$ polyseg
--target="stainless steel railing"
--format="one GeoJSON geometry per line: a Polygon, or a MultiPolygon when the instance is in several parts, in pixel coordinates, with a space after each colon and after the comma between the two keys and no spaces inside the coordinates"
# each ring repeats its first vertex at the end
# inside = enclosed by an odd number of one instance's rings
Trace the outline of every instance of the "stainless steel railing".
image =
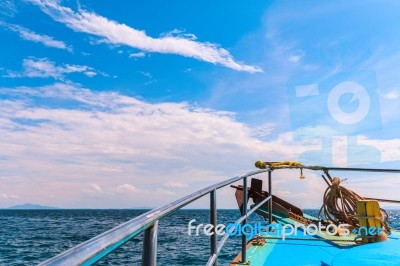
{"type": "MultiPolygon", "coordinates": [[[[207,266],[211,265],[215,265],[218,256],[230,235],[229,234],[225,234],[221,240],[217,247],[217,251],[214,253],[212,253],[206,265],[207,266]]],[[[238,224],[245,222],[248,217],[255,211],[263,205],[269,201],[271,202],[271,196],[269,196],[248,211],[247,214],[239,218],[239,219],[234,222],[238,224]]],[[[246,248],[246,242],[244,246],[243,245],[243,241],[242,244],[242,255],[241,262],[246,262],[246,249],[243,250],[243,246],[244,247],[246,248]]],[[[232,226],[230,231],[231,232],[233,232],[234,228],[232,226]]],[[[246,240],[245,236],[244,239],[246,240]]]]}
{"type": "MultiPolygon", "coordinates": [[[[264,204],[269,201],[269,210],[272,210],[272,198],[268,197],[247,212],[247,177],[253,176],[261,173],[268,172],[269,184],[269,195],[272,195],[271,178],[271,169],[265,169],[254,171],[238,176],[229,179],[202,189],[166,205],[152,210],[137,217],[78,245],[62,253],[39,264],[40,266],[61,265],[91,265],[102,259],[115,250],[140,233],[144,232],[142,260],[142,265],[157,265],[157,249],[158,221],[187,205],[210,193],[210,223],[214,225],[214,229],[217,224],[216,193],[217,190],[238,181],[243,180],[243,188],[244,186],[242,216],[236,222],[245,224],[248,216],[264,204]]],[[[217,265],[218,255],[227,241],[229,235],[225,234],[218,245],[215,232],[210,238],[210,257],[207,265],[217,265]]],[[[242,234],[242,262],[246,262],[246,236],[242,234]]],[[[270,215],[273,212],[269,211],[270,215]]]]}

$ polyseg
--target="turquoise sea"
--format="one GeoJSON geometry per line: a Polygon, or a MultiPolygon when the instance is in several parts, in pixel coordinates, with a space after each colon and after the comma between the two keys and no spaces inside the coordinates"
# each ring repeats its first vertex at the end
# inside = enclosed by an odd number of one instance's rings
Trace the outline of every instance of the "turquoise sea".
{"type": "MultiPolygon", "coordinates": [[[[24,210],[5,210],[0,210],[0,265],[34,265],[63,251],[74,246],[147,211],[145,210],[24,210]]],[[[188,222],[193,219],[197,219],[195,224],[208,223],[209,217],[209,210],[182,210],[160,221],[159,225],[158,248],[158,265],[205,265],[209,255],[209,238],[203,235],[195,236],[188,236],[188,222]]],[[[102,261],[97,265],[141,265],[142,236],[139,235],[102,261]]],[[[227,265],[236,256],[240,249],[240,237],[232,236],[228,241],[219,257],[219,265],[227,265]]],[[[240,217],[239,210],[218,210],[218,223],[228,224],[240,217]]],[[[391,210],[389,213],[391,217],[390,223],[392,227],[400,229],[400,211],[391,210]]],[[[253,214],[248,223],[262,221],[260,216],[253,214]]],[[[317,210],[307,210],[304,212],[316,216],[317,210]]]]}

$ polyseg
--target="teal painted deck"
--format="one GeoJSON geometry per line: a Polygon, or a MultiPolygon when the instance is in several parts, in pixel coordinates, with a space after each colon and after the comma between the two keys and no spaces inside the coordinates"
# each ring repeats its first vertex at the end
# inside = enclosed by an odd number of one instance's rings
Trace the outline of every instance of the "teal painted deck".
{"type": "MultiPolygon", "coordinates": [[[[273,266],[277,265],[282,266],[343,266],[352,265],[356,266],[360,265],[365,266],[392,266],[396,265],[400,266],[400,231],[393,230],[387,241],[382,242],[357,245],[353,242],[337,242],[329,240],[342,239],[353,239],[357,236],[353,233],[348,236],[330,236],[323,232],[319,233],[315,236],[304,234],[302,230],[298,230],[296,235],[288,236],[288,238],[294,237],[310,239],[311,238],[319,238],[330,239],[326,241],[295,240],[267,239],[266,243],[262,246],[251,245],[247,251],[247,259],[252,266],[265,266],[263,265],[273,266]]],[[[273,216],[276,221],[283,224],[290,224],[294,225],[295,221],[290,218],[283,217],[274,213],[273,216]]],[[[315,219],[315,217],[304,215],[305,217],[315,219]]]]}
{"type": "Polygon", "coordinates": [[[267,240],[266,244],[262,246],[252,246],[248,249],[247,256],[247,260],[254,266],[268,265],[297,266],[295,265],[320,266],[370,265],[377,265],[381,266],[392,265],[400,265],[400,232],[394,231],[389,237],[388,241],[376,243],[353,246],[354,247],[340,247],[331,243],[323,241],[291,240],[267,240]]]}
{"type": "Polygon", "coordinates": [[[400,232],[396,231],[391,234],[388,241],[358,246],[352,248],[341,252],[334,257],[331,264],[332,266],[351,265],[358,265],[369,266],[376,265],[383,266],[396,265],[400,265],[400,232]]]}

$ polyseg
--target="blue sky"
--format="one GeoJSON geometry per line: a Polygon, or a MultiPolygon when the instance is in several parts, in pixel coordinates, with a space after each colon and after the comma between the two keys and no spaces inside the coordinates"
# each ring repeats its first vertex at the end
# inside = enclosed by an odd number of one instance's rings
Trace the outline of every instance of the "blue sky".
{"type": "MultiPolygon", "coordinates": [[[[71,208],[155,207],[212,183],[252,169],[254,161],[299,160],[306,164],[399,168],[400,154],[400,94],[398,71],[400,36],[398,9],[400,4],[393,1],[334,2],[256,1],[249,3],[237,1],[144,1],[109,1],[1,0],[0,23],[0,168],[0,208],[27,202],[71,208]]],[[[292,172],[277,176],[275,192],[289,200],[294,200],[294,193],[306,196],[298,202],[303,207],[318,207],[324,186],[317,174],[308,173],[309,178],[302,182],[292,172]]],[[[376,179],[357,176],[347,184],[370,197],[379,195],[379,189],[384,189],[394,199],[399,182],[395,176],[385,176],[377,189],[376,179]]],[[[232,190],[220,191],[222,207],[234,207],[232,190]]]]}

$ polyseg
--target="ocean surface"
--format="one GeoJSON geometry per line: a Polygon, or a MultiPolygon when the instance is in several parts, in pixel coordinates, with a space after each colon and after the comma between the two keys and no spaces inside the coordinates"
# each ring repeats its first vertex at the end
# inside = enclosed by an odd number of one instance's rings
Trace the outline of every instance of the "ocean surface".
{"type": "MultiPolygon", "coordinates": [[[[80,243],[133,218],[147,211],[145,210],[95,210],[0,210],[0,265],[34,265],[80,243]]],[[[158,265],[205,265],[209,257],[209,238],[203,235],[195,236],[188,236],[188,221],[196,219],[195,224],[208,223],[209,219],[209,210],[181,210],[176,213],[167,217],[159,222],[158,249],[158,265]]],[[[98,265],[140,265],[142,248],[142,235],[139,235],[98,263],[98,265]]],[[[219,265],[228,265],[240,250],[241,237],[231,236],[219,257],[219,265]]],[[[218,223],[228,224],[239,218],[240,214],[238,210],[218,210],[218,223]]],[[[389,210],[390,223],[393,228],[400,229],[400,211],[389,210]]],[[[263,221],[259,215],[253,214],[248,223],[263,221]]],[[[307,210],[304,212],[316,216],[317,210],[307,210]]]]}

